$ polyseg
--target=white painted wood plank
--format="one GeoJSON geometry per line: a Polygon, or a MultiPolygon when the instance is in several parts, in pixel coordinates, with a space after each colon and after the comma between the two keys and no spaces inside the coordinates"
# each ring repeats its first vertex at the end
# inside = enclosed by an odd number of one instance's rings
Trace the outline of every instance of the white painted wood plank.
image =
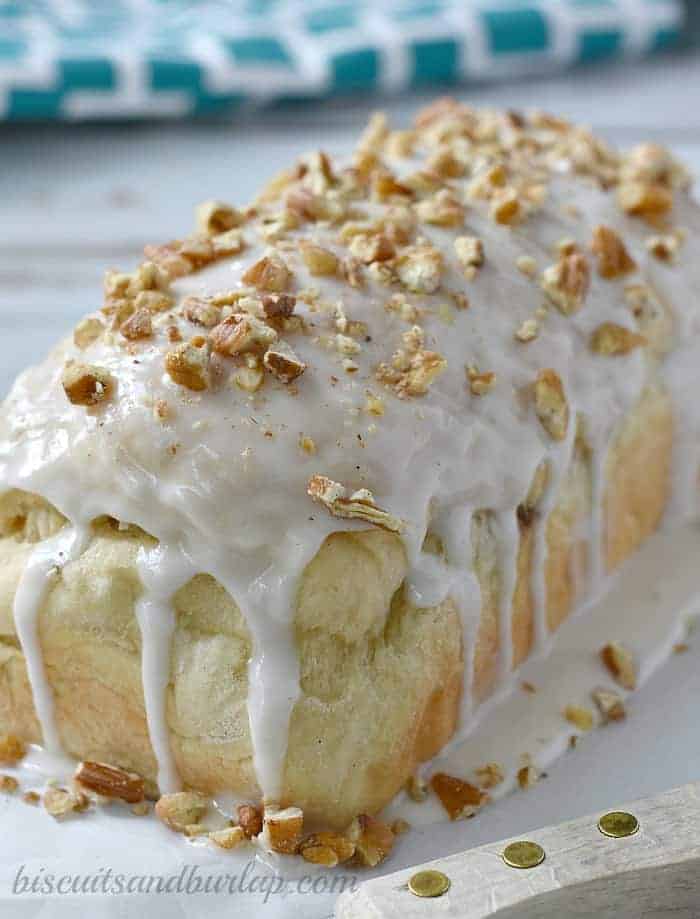
{"type": "Polygon", "coordinates": [[[700,785],[694,784],[622,807],[637,817],[641,828],[636,835],[623,839],[611,839],[598,832],[596,815],[532,832],[528,837],[542,846],[547,854],[541,866],[527,870],[509,868],[500,857],[509,839],[366,882],[356,891],[342,895],[336,907],[336,919],[437,919],[448,916],[454,919],[566,919],[595,916],[599,919],[696,919],[700,913],[700,785]],[[447,894],[435,899],[419,899],[408,890],[407,883],[414,872],[428,868],[440,870],[450,878],[451,886],[447,894]]]}

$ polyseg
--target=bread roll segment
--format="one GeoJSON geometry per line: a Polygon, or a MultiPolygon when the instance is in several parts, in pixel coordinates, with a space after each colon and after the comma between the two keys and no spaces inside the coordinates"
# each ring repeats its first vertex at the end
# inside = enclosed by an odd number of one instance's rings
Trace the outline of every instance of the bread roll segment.
{"type": "Polygon", "coordinates": [[[445,101],[420,114],[414,131],[397,133],[376,118],[348,163],[310,154],[262,192],[253,208],[202,207],[195,236],[146,251],[148,258],[133,274],[108,273],[104,304],[42,363],[21,375],[0,414],[0,729],[38,743],[54,729],[65,752],[139,772],[155,795],[178,783],[197,790],[301,807],[310,822],[343,829],[356,815],[381,810],[415,770],[468,725],[473,712],[658,525],[669,499],[679,387],[668,386],[666,370],[693,320],[688,302],[700,285],[679,228],[699,228],[686,176],[665,152],[649,145],[622,157],[585,131],[548,116],[482,113],[445,101]],[[54,538],[76,531],[75,557],[48,557],[46,584],[27,607],[28,561],[54,538]]]}

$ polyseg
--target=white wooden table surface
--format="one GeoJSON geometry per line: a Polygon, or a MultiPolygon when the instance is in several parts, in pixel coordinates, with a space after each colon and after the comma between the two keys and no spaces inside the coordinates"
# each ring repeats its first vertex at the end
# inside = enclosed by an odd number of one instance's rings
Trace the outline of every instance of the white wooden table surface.
{"type": "MultiPolygon", "coordinates": [[[[50,345],[86,311],[101,303],[101,278],[106,267],[133,265],[146,242],[166,240],[189,231],[196,202],[212,196],[243,204],[267,176],[287,165],[298,152],[321,147],[335,151],[350,146],[373,107],[386,107],[397,120],[406,122],[427,97],[415,95],[398,100],[349,102],[260,114],[229,123],[80,126],[0,126],[0,399],[21,367],[40,359],[50,345]]],[[[465,826],[464,842],[451,851],[496,840],[541,825],[555,823],[700,777],[700,751],[694,702],[700,692],[700,669],[690,655],[670,674],[662,672],[639,695],[646,714],[645,740],[636,719],[612,734],[597,733],[575,759],[557,764],[547,781],[527,795],[518,795],[465,826]],[[646,757],[655,738],[657,755],[646,757]]],[[[477,104],[547,108],[588,124],[617,144],[628,145],[650,138],[670,144],[700,174],[700,54],[674,60],[661,59],[637,65],[592,70],[554,80],[475,88],[455,94],[477,104]]],[[[407,837],[390,870],[425,860],[430,833],[415,832],[407,837]]]]}

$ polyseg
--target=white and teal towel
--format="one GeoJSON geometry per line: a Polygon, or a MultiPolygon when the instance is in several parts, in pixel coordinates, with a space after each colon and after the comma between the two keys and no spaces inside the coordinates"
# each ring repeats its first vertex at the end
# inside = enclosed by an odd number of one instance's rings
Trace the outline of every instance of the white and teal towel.
{"type": "Polygon", "coordinates": [[[682,0],[0,0],[0,119],[64,119],[192,116],[228,110],[243,104],[318,97],[360,91],[386,92],[412,87],[517,76],[625,55],[639,55],[669,46],[677,40],[685,22],[682,0]]]}

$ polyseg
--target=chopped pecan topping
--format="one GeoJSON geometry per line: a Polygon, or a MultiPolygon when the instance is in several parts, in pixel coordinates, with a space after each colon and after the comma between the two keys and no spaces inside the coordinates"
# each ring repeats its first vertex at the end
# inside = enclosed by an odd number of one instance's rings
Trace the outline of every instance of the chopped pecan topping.
{"type": "Polygon", "coordinates": [[[246,836],[241,826],[234,826],[208,833],[208,839],[218,847],[223,849],[230,850],[238,847],[246,841],[246,836]]]}
{"type": "Polygon", "coordinates": [[[360,864],[370,867],[375,867],[383,861],[390,853],[394,845],[395,837],[390,827],[378,819],[368,815],[359,815],[351,824],[346,832],[346,836],[355,847],[355,855],[360,864]]]}
{"type": "Polygon", "coordinates": [[[154,261],[169,279],[173,279],[187,275],[193,271],[194,264],[180,252],[180,242],[176,240],[160,246],[147,245],[144,249],[145,256],[154,261]]]}
{"type": "Polygon", "coordinates": [[[523,321],[517,329],[515,333],[515,339],[523,343],[526,343],[535,339],[539,332],[539,322],[534,318],[528,318],[523,321]]]}
{"type": "Polygon", "coordinates": [[[533,278],[537,275],[538,267],[536,259],[534,257],[527,255],[522,255],[517,257],[516,262],[516,267],[520,272],[528,277],[533,278]]]}
{"type": "Polygon", "coordinates": [[[372,183],[372,195],[375,200],[384,201],[397,197],[402,198],[412,198],[414,193],[412,189],[405,184],[399,181],[388,171],[380,171],[375,174],[372,183]]]}
{"type": "Polygon", "coordinates": [[[547,268],[542,275],[541,285],[548,297],[563,314],[570,315],[578,311],[582,306],[589,288],[590,280],[590,270],[588,262],[584,255],[576,252],[563,257],[555,264],[547,268]]]}
{"type": "Polygon", "coordinates": [[[386,139],[384,147],[387,154],[391,157],[406,158],[411,156],[416,140],[416,133],[411,130],[394,130],[389,133],[386,139]]]}
{"type": "Polygon", "coordinates": [[[643,143],[630,150],[623,160],[621,172],[622,181],[636,181],[644,183],[658,183],[667,187],[673,187],[679,177],[679,171],[685,172],[675,161],[667,149],[659,145],[651,143],[643,143]]]}
{"type": "Polygon", "coordinates": [[[637,683],[637,665],[632,653],[619,642],[613,641],[604,646],[600,652],[601,661],[619,685],[628,690],[635,690],[637,683]]]}
{"type": "Polygon", "coordinates": [[[524,790],[531,788],[539,781],[541,774],[537,768],[532,763],[528,763],[520,768],[517,773],[517,779],[519,787],[524,790]]]}
{"type": "Polygon", "coordinates": [[[338,864],[349,860],[355,853],[356,845],[348,838],[338,833],[325,831],[313,834],[305,838],[300,845],[299,852],[306,861],[328,867],[334,867],[338,864]]]}
{"type": "Polygon", "coordinates": [[[380,233],[369,234],[359,233],[352,237],[349,247],[352,256],[365,264],[386,261],[394,257],[396,248],[388,237],[380,233]]]}
{"type": "Polygon", "coordinates": [[[288,384],[300,376],[306,370],[307,366],[295,353],[292,348],[283,341],[279,341],[265,352],[263,360],[265,368],[283,383],[288,384]]]}
{"type": "Polygon", "coordinates": [[[582,731],[590,731],[594,723],[593,718],[593,714],[588,708],[577,705],[568,705],[564,710],[564,716],[567,721],[582,731]]]}
{"type": "Polygon", "coordinates": [[[646,241],[646,247],[650,254],[659,260],[669,263],[674,262],[680,247],[680,241],[678,235],[668,234],[649,237],[646,241]]]}
{"type": "Polygon", "coordinates": [[[543,427],[554,440],[560,441],[565,439],[567,433],[569,420],[569,408],[561,379],[555,370],[549,368],[539,371],[534,386],[534,392],[535,410],[538,418],[543,427]]]}
{"type": "Polygon", "coordinates": [[[165,370],[174,382],[193,391],[202,391],[207,389],[210,383],[209,362],[209,355],[207,347],[198,347],[190,342],[183,342],[165,355],[165,370]]]}
{"type": "Polygon", "coordinates": [[[276,253],[262,258],[255,263],[242,275],[243,284],[249,284],[261,290],[272,292],[282,292],[288,287],[292,276],[289,269],[281,257],[276,253]]]}
{"type": "Polygon", "coordinates": [[[411,776],[408,780],[405,787],[408,795],[415,803],[423,803],[428,797],[429,791],[428,784],[423,777],[416,773],[411,776]]]}
{"type": "Polygon", "coordinates": [[[597,354],[607,356],[618,356],[625,355],[637,348],[647,345],[647,338],[627,328],[611,322],[605,322],[596,328],[590,337],[590,346],[592,351],[597,354]]]}
{"type": "Polygon", "coordinates": [[[456,156],[451,147],[447,146],[442,146],[431,155],[426,162],[429,170],[444,178],[461,178],[465,173],[466,169],[466,165],[464,161],[456,156]]]}
{"type": "Polygon", "coordinates": [[[379,381],[392,388],[399,398],[403,398],[424,395],[436,377],[447,368],[447,360],[435,352],[426,350],[421,347],[416,349],[404,348],[398,349],[393,356],[391,364],[382,363],[377,367],[376,376],[379,381]]]}
{"type": "Polygon", "coordinates": [[[81,792],[72,792],[62,788],[55,787],[51,787],[43,794],[43,804],[46,811],[54,818],[59,819],[64,817],[71,813],[75,812],[79,813],[85,811],[89,806],[89,800],[86,795],[81,792]]]}
{"type": "Polygon", "coordinates": [[[460,236],[455,239],[454,246],[456,254],[461,266],[466,269],[476,269],[482,266],[484,262],[484,251],[483,242],[478,237],[468,236],[460,236]]]}
{"type": "Polygon", "coordinates": [[[196,325],[208,328],[213,328],[221,319],[221,308],[210,301],[210,300],[192,296],[185,298],[182,307],[182,312],[186,319],[196,325]]]}
{"type": "Polygon", "coordinates": [[[264,382],[264,373],[262,363],[258,355],[248,354],[245,357],[246,363],[235,371],[233,378],[234,384],[244,391],[250,393],[255,393],[261,388],[264,382]]]}
{"type": "Polygon", "coordinates": [[[429,224],[446,227],[456,227],[464,225],[465,209],[449,189],[441,189],[432,196],[421,201],[415,206],[416,213],[419,219],[429,224]]]}
{"type": "Polygon", "coordinates": [[[358,142],[358,150],[363,151],[371,151],[376,152],[380,151],[388,135],[389,131],[388,120],[385,112],[377,111],[371,115],[368,123],[358,142]]]}
{"type": "Polygon", "coordinates": [[[592,698],[602,717],[604,723],[620,721],[626,719],[626,710],[624,702],[621,696],[613,690],[602,688],[597,688],[592,693],[592,698]]]}
{"type": "Polygon", "coordinates": [[[134,310],[145,309],[152,313],[159,313],[168,310],[173,306],[174,300],[172,296],[160,290],[144,290],[136,294],[133,301],[134,310]]]}
{"type": "Polygon", "coordinates": [[[289,294],[268,294],[263,296],[262,301],[263,312],[268,319],[283,319],[291,317],[294,312],[296,304],[296,297],[289,294]]]}
{"type": "Polygon", "coordinates": [[[251,839],[258,836],[263,831],[263,816],[261,811],[254,805],[239,805],[237,810],[239,823],[245,834],[246,838],[251,839]]]}
{"type": "Polygon", "coordinates": [[[383,416],[385,411],[384,401],[369,390],[366,393],[365,410],[367,413],[375,416],[383,416]]]}
{"type": "Polygon", "coordinates": [[[466,369],[471,393],[478,396],[484,395],[492,388],[496,381],[496,375],[493,371],[481,372],[475,367],[471,366],[466,369]]]}
{"type": "Polygon", "coordinates": [[[673,206],[673,196],[671,191],[663,185],[658,183],[647,183],[635,181],[629,181],[620,185],[618,192],[618,202],[623,211],[632,216],[639,217],[652,223],[669,212],[673,206]]]}
{"type": "Polygon", "coordinates": [[[323,247],[307,241],[301,241],[299,245],[302,258],[311,275],[314,276],[334,276],[337,274],[339,263],[337,256],[331,251],[323,247]]]}
{"type": "Polygon", "coordinates": [[[138,309],[121,325],[120,330],[122,335],[129,340],[139,340],[148,338],[153,335],[153,329],[150,311],[146,309],[138,309]]]}
{"type": "Polygon", "coordinates": [[[288,807],[284,809],[270,805],[264,808],[263,824],[272,850],[281,854],[296,854],[302,839],[303,827],[303,811],[297,807],[288,807]]]}
{"type": "Polygon", "coordinates": [[[376,506],[372,493],[365,489],[358,490],[348,495],[348,490],[341,484],[325,476],[317,474],[309,479],[307,492],[312,498],[325,506],[333,516],[350,519],[359,519],[393,532],[400,533],[405,529],[405,522],[376,506]]]}
{"type": "Polygon", "coordinates": [[[440,286],[443,267],[443,258],[439,251],[427,243],[406,248],[396,261],[396,272],[399,280],[407,289],[415,293],[424,294],[434,293],[440,286]]]}
{"type": "Polygon", "coordinates": [[[494,195],[491,203],[490,212],[491,218],[497,223],[503,225],[512,225],[518,222],[522,215],[522,210],[519,197],[515,190],[511,188],[507,188],[494,195]]]}
{"type": "Polygon", "coordinates": [[[487,794],[475,786],[458,778],[442,773],[436,773],[431,780],[431,786],[440,800],[451,820],[462,819],[472,817],[489,798],[487,794]]]}
{"type": "Polygon", "coordinates": [[[199,793],[187,791],[170,794],[162,795],[155,805],[155,812],[158,818],[173,830],[184,833],[187,828],[198,824],[210,805],[208,799],[199,793]]]}
{"type": "Polygon", "coordinates": [[[497,762],[489,762],[475,770],[475,773],[482,789],[489,789],[503,783],[505,776],[503,769],[497,762]]]}
{"type": "Polygon", "coordinates": [[[106,797],[117,798],[130,803],[136,803],[144,799],[144,780],[138,775],[110,765],[98,762],[84,761],[79,766],[75,776],[76,782],[85,788],[106,797]]]}
{"type": "Polygon", "coordinates": [[[629,254],[620,236],[611,228],[600,224],[594,230],[591,248],[598,260],[598,271],[601,277],[610,280],[626,275],[636,269],[636,264],[629,254]]]}
{"type": "Polygon", "coordinates": [[[196,210],[196,218],[197,228],[199,232],[208,236],[216,236],[241,225],[244,219],[243,215],[233,207],[220,201],[210,200],[199,205],[196,210]]]}
{"type": "Polygon", "coordinates": [[[251,315],[243,313],[236,313],[229,316],[211,330],[209,337],[213,350],[219,354],[231,356],[237,354],[252,351],[262,351],[275,343],[278,337],[277,332],[271,326],[251,315]]]}
{"type": "Polygon", "coordinates": [[[64,367],[61,382],[67,397],[72,404],[86,406],[94,406],[109,399],[114,391],[114,381],[110,374],[102,368],[77,362],[70,362],[64,367]]]}

